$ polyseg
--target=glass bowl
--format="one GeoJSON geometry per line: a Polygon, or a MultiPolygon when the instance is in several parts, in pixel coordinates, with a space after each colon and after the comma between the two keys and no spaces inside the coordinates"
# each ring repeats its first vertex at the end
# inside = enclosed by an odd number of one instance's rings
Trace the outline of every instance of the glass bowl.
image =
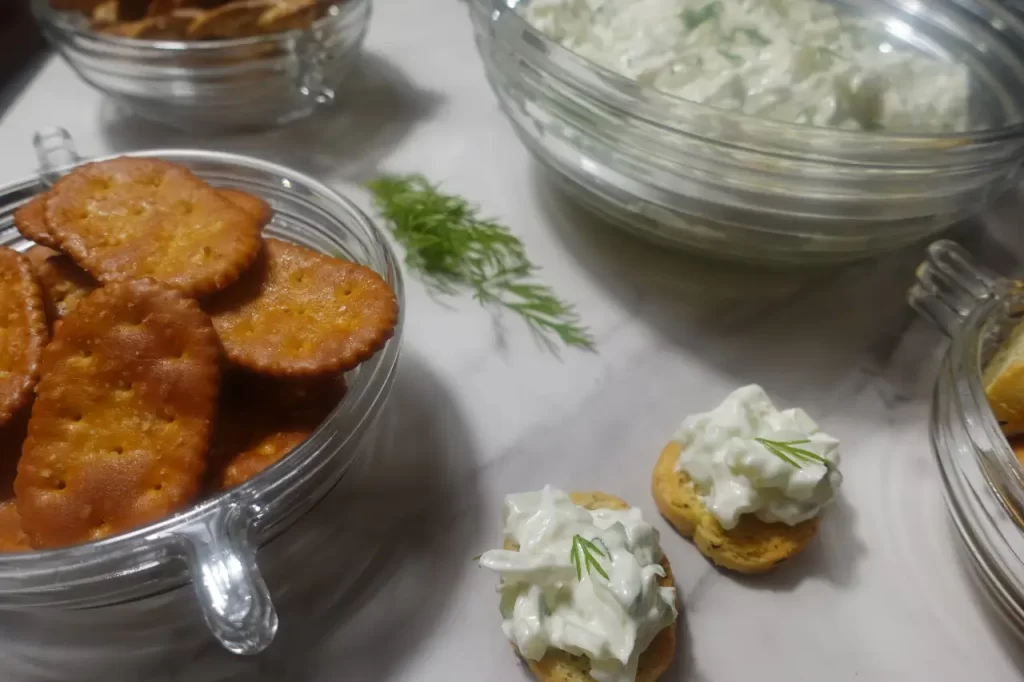
{"type": "Polygon", "coordinates": [[[1024,635],[1024,471],[987,403],[981,372],[1005,338],[1024,317],[1024,288],[975,264],[959,245],[946,240],[930,245],[926,262],[918,269],[918,281],[909,294],[911,304],[952,339],[941,367],[933,396],[930,427],[931,444],[943,479],[945,502],[963,543],[976,579],[985,594],[1018,634],[1024,635]]]}
{"type": "Polygon", "coordinates": [[[50,9],[49,0],[32,0],[31,8],[46,37],[83,80],[142,117],[184,130],[212,132],[282,125],[309,115],[319,106],[334,101],[338,87],[357,62],[371,17],[371,0],[346,0],[334,6],[309,29],[247,38],[193,42],[138,40],[101,35],[89,29],[82,16],[50,9]]]}
{"type": "MultiPolygon", "coordinates": [[[[285,531],[324,497],[355,460],[359,443],[381,409],[393,384],[401,343],[404,312],[403,280],[394,254],[376,225],[355,204],[306,175],[258,159],[220,152],[191,150],[146,150],[133,155],[157,157],[185,165],[212,184],[238,188],[265,197],[276,212],[266,232],[323,252],[357,261],[377,271],[395,291],[401,314],[393,337],[381,351],[347,375],[348,393],[315,432],[288,456],[249,481],[155,524],[104,540],[58,550],[0,555],[0,610],[47,611],[68,612],[119,605],[167,593],[191,583],[204,618],[214,636],[232,653],[251,654],[266,649],[276,634],[278,622],[275,607],[256,562],[257,550],[285,531]]],[[[22,250],[33,246],[13,228],[13,209],[46,188],[76,157],[65,132],[36,139],[43,165],[39,178],[26,180],[0,189],[0,244],[22,250]]],[[[177,590],[172,600],[190,599],[186,590],[177,590]]]]}
{"type": "Polygon", "coordinates": [[[502,109],[526,147],[566,190],[587,206],[620,225],[664,244],[754,261],[788,263],[844,261],[891,250],[926,237],[979,210],[1016,181],[1024,152],[1024,21],[997,0],[936,0],[925,5],[914,0],[844,0],[834,3],[844,12],[855,12],[889,42],[907,45],[940,59],[963,61],[972,75],[969,104],[972,132],[929,135],[854,131],[795,125],[718,109],[661,93],[585,60],[543,35],[516,12],[531,0],[469,0],[470,11],[485,71],[502,109]]]}

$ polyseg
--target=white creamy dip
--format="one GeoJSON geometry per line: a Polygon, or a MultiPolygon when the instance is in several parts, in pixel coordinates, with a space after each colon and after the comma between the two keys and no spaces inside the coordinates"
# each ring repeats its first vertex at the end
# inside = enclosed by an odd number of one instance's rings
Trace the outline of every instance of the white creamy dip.
{"type": "Polygon", "coordinates": [[[566,492],[547,486],[541,491],[507,495],[504,506],[505,539],[519,545],[519,551],[491,550],[480,556],[479,565],[499,573],[503,631],[526,659],[540,660],[549,648],[589,657],[592,677],[599,682],[634,682],[638,659],[657,634],[676,619],[675,588],[659,586],[658,579],[664,576],[657,530],[645,522],[639,509],[617,510],[588,510],[573,503],[566,492]]]}
{"type": "Polygon", "coordinates": [[[687,417],[673,438],[682,448],[676,467],[676,471],[685,471],[701,495],[702,502],[727,530],[736,526],[742,514],[752,514],[764,521],[795,525],[817,515],[834,497],[843,479],[839,471],[839,441],[819,430],[818,426],[803,410],[796,408],[778,411],[760,386],[751,385],[736,390],[712,411],[687,417]]]}
{"type": "Polygon", "coordinates": [[[967,127],[969,72],[963,64],[945,62],[894,44],[881,35],[873,38],[862,22],[840,16],[833,5],[819,0],[531,0],[521,12],[534,27],[582,57],[644,84],[688,100],[776,120],[816,126],[871,130],[956,131],[967,127]]]}

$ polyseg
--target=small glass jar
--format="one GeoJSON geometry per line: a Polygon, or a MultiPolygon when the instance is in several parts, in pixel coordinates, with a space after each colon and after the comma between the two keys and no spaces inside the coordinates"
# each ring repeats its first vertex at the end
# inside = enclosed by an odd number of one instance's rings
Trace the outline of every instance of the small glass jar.
{"type": "Polygon", "coordinates": [[[84,81],[142,117],[184,130],[211,132],[279,126],[309,115],[319,106],[333,102],[342,83],[358,60],[371,16],[371,0],[346,0],[330,7],[327,14],[308,29],[226,40],[196,41],[142,40],[116,37],[93,32],[80,15],[52,10],[48,0],[32,0],[32,11],[49,41],[84,81]]]}
{"type": "Polygon", "coordinates": [[[988,403],[982,379],[983,369],[1010,332],[1024,317],[1024,290],[1019,283],[1002,278],[975,263],[961,247],[950,241],[938,241],[929,247],[927,259],[918,270],[918,281],[909,294],[910,303],[951,339],[933,394],[930,429],[931,444],[941,472],[946,503],[983,591],[1017,632],[1024,634],[1024,472],[988,403]]]}
{"type": "MultiPolygon", "coordinates": [[[[394,253],[378,227],[355,204],[310,177],[284,167],[253,158],[219,152],[192,150],[145,150],[132,155],[160,158],[184,165],[213,185],[234,187],[263,197],[275,208],[267,233],[330,254],[359,262],[377,271],[395,292],[401,312],[394,336],[380,352],[347,375],[348,393],[312,435],[285,458],[242,485],[220,493],[172,517],[122,535],[64,549],[0,555],[0,611],[18,610],[25,618],[53,622],[55,632],[86,609],[89,621],[102,622],[111,606],[138,619],[139,627],[152,630],[154,622],[177,622],[177,615],[198,604],[211,633],[232,653],[251,654],[264,650],[275,636],[279,622],[272,598],[255,560],[259,549],[283,533],[330,492],[357,458],[359,444],[383,406],[394,381],[401,344],[404,301],[402,277],[394,253]],[[193,596],[181,588],[191,583],[193,596]]],[[[36,136],[42,167],[39,177],[0,188],[0,244],[22,251],[33,246],[13,228],[12,211],[40,192],[69,167],[80,162],[65,130],[36,136]]],[[[303,551],[316,551],[308,543],[303,551]]]]}

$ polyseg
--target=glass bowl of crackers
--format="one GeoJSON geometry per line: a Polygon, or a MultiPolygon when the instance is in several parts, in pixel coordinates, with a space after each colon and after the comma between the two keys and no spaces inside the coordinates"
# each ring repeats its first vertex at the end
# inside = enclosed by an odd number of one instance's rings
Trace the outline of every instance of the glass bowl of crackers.
{"type": "Polygon", "coordinates": [[[1024,283],[999,276],[976,263],[962,247],[945,239],[931,245],[909,298],[912,305],[950,338],[933,396],[930,425],[931,442],[943,483],[946,505],[961,538],[963,554],[975,584],[1013,630],[1024,637],[1024,421],[1024,283]]]}
{"type": "Polygon", "coordinates": [[[334,102],[339,87],[357,62],[370,19],[372,0],[32,0],[32,10],[49,41],[83,80],[142,117],[184,130],[217,131],[272,127],[306,117],[320,106],[334,102]]]}
{"type": "Polygon", "coordinates": [[[377,226],[350,201],[305,175],[261,160],[213,151],[159,150],[116,158],[47,166],[40,177],[3,188],[0,216],[0,609],[76,610],[117,605],[169,593],[198,603],[211,633],[232,653],[262,651],[274,638],[278,623],[273,600],[256,562],[257,551],[291,526],[331,491],[358,456],[358,445],[379,412],[394,382],[402,332],[403,286],[397,259],[377,226]]]}

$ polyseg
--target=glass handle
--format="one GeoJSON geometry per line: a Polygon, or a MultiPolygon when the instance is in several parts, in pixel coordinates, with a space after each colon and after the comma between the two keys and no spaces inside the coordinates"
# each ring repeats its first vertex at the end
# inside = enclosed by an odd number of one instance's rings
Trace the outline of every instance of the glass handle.
{"type": "Polygon", "coordinates": [[[177,533],[177,545],[187,565],[206,623],[217,640],[231,653],[247,655],[259,653],[269,646],[277,631],[278,617],[268,589],[257,566],[254,546],[250,536],[255,514],[245,505],[235,504],[218,511],[212,516],[177,533]]]}
{"type": "Polygon", "coordinates": [[[55,127],[37,131],[33,136],[33,144],[39,164],[38,175],[43,184],[50,187],[71,168],[82,163],[82,158],[78,153],[72,136],[65,128],[55,127]]]}
{"type": "Polygon", "coordinates": [[[908,295],[910,305],[948,335],[952,335],[960,326],[969,313],[981,302],[989,299],[1000,292],[1003,282],[1002,278],[976,263],[971,255],[959,245],[949,240],[940,240],[928,246],[926,260],[917,268],[917,282],[911,289],[908,295]]]}
{"type": "Polygon", "coordinates": [[[320,40],[319,31],[315,30],[299,45],[300,65],[298,81],[300,93],[318,105],[325,105],[334,101],[336,94],[334,90],[325,85],[325,52],[320,40]]]}

